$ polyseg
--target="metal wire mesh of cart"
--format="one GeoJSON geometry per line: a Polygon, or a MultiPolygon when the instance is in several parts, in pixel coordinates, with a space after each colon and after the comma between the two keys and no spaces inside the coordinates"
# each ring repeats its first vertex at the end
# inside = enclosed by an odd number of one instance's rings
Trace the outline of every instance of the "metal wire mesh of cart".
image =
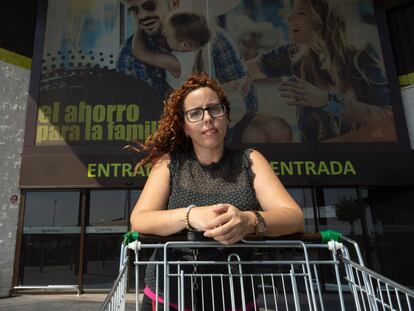
{"type": "MultiPolygon", "coordinates": [[[[345,278],[353,295],[357,310],[393,310],[397,311],[402,310],[414,310],[414,291],[393,281],[388,278],[365,267],[363,263],[352,260],[347,247],[340,249],[340,257],[345,269],[345,278]]],[[[357,243],[345,237],[341,238],[349,243],[357,243]]]]}
{"type": "Polygon", "coordinates": [[[128,240],[124,240],[124,242],[121,246],[120,260],[119,273],[117,277],[113,283],[112,287],[103,304],[101,307],[101,310],[117,310],[121,311],[125,310],[126,299],[126,295],[128,282],[128,267],[130,262],[128,254],[128,240]]]}
{"type": "MultiPolygon", "coordinates": [[[[211,241],[173,241],[165,242],[165,238],[144,238],[128,244],[128,248],[134,250],[136,310],[140,310],[142,302],[138,294],[143,292],[155,310],[411,310],[413,302],[413,292],[366,268],[357,244],[351,240],[344,238],[344,244],[332,240],[328,243],[310,243],[297,240],[259,241],[246,241],[241,244],[226,246],[211,241]],[[140,255],[147,250],[155,251],[150,259],[144,258],[140,255]],[[145,272],[146,276],[145,280],[140,276],[145,272]]],[[[116,304],[116,287],[122,287],[121,291],[126,291],[125,284],[119,276],[106,302],[114,300],[113,309],[109,308],[109,304],[103,305],[102,310],[123,310],[126,301],[116,304]]],[[[121,269],[120,275],[128,271],[121,269]]]]}

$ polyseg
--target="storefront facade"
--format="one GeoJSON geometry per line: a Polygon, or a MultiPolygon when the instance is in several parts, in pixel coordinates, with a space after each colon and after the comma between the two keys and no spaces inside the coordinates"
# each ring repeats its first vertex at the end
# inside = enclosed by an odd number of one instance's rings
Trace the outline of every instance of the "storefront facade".
{"type": "MultiPolygon", "coordinates": [[[[128,216],[140,192],[139,190],[114,189],[86,190],[70,190],[56,189],[52,191],[24,191],[24,222],[21,235],[18,235],[18,247],[20,251],[16,259],[15,284],[22,286],[45,286],[53,284],[77,285],[85,291],[110,288],[119,268],[119,250],[122,234],[128,230],[128,216]]],[[[291,187],[287,189],[304,210],[306,219],[306,231],[331,229],[340,231],[358,241],[366,259],[368,266],[381,273],[406,285],[412,286],[413,274],[408,268],[413,257],[413,243],[408,237],[412,235],[411,204],[414,200],[412,188],[372,187],[308,187],[304,188],[291,187]],[[399,213],[394,212],[397,205],[399,213]]]]}
{"type": "MultiPolygon", "coordinates": [[[[35,36],[19,183],[20,197],[12,286],[78,285],[81,290],[107,290],[117,274],[121,236],[130,229],[128,217],[150,172],[150,167],[133,168],[142,156],[123,147],[135,139],[142,140],[155,132],[163,106],[164,94],[154,81],[163,79],[157,70],[145,80],[134,77],[134,66],[123,69],[119,50],[134,32],[134,16],[128,13],[128,7],[116,0],[91,1],[86,4],[71,0],[60,2],[38,1],[35,36]]],[[[230,140],[229,147],[240,148],[255,147],[263,153],[290,193],[305,211],[306,231],[337,230],[356,239],[360,244],[368,264],[373,269],[405,285],[414,286],[414,273],[405,269],[414,258],[413,243],[406,237],[413,235],[414,171],[414,156],[409,134],[412,126],[403,102],[387,24],[386,5],[379,1],[348,1],[342,3],[350,44],[369,47],[377,57],[379,74],[384,77],[379,84],[385,93],[360,90],[361,97],[375,105],[375,100],[382,101],[388,108],[386,115],[377,115],[375,122],[349,125],[347,130],[316,141],[307,140],[312,134],[301,127],[298,109],[287,105],[276,91],[280,78],[252,79],[252,85],[245,84],[251,73],[227,80],[220,73],[214,41],[203,48],[206,71],[232,86],[227,90],[233,106],[232,117],[233,125],[244,120],[245,115],[252,112],[266,116],[267,120],[284,119],[291,132],[290,140],[275,141],[271,138],[246,142],[242,133],[234,133],[240,140],[230,140]],[[375,95],[386,93],[387,98],[372,99],[375,95]]],[[[260,6],[254,1],[230,1],[228,6],[207,1],[201,5],[199,1],[182,1],[180,9],[206,16],[215,36],[224,32],[242,65],[260,57],[289,39],[288,11],[295,9],[292,1],[268,1],[260,6]],[[265,16],[267,11],[274,15],[265,16]]],[[[345,120],[332,118],[341,129],[345,120]]]]}

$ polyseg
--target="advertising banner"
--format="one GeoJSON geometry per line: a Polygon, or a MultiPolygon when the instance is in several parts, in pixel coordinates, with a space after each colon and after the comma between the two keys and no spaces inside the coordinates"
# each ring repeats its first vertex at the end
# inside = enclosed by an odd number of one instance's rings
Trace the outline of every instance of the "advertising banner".
{"type": "Polygon", "coordinates": [[[140,157],[123,148],[134,141],[143,141],[157,130],[165,99],[192,73],[205,72],[219,81],[231,103],[231,124],[226,141],[229,146],[239,148],[256,147],[265,154],[277,174],[295,184],[307,183],[309,178],[325,183],[340,183],[375,182],[375,175],[370,174],[378,164],[369,154],[394,151],[399,154],[409,150],[407,132],[390,51],[381,35],[379,19],[371,0],[254,0],[199,1],[187,0],[57,0],[40,2],[29,107],[21,186],[95,186],[109,185],[122,187],[128,179],[135,185],[143,185],[147,174],[128,173],[140,157]],[[35,166],[45,168],[55,157],[82,163],[75,172],[63,163],[48,174],[53,177],[38,183],[30,170],[35,166]],[[111,158],[113,163],[129,163],[122,176],[96,163],[99,157],[111,158]],[[70,185],[61,180],[67,174],[72,174],[70,185]],[[358,173],[364,165],[364,176],[358,173]]]}

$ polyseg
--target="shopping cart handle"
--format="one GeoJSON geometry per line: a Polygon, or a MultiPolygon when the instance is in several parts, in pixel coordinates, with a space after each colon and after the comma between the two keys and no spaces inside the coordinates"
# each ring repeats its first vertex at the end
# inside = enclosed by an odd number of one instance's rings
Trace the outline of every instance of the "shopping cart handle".
{"type": "Polygon", "coordinates": [[[269,240],[299,240],[305,242],[327,243],[328,241],[332,240],[336,241],[340,241],[342,234],[338,232],[330,230],[325,230],[327,231],[314,232],[296,233],[294,234],[275,237],[268,237],[253,235],[247,235],[244,240],[252,241],[269,240]]]}
{"type": "MultiPolygon", "coordinates": [[[[193,231],[188,231],[184,230],[176,234],[168,236],[162,236],[143,234],[136,232],[129,232],[124,235],[124,242],[129,243],[133,241],[138,239],[142,242],[149,243],[164,243],[170,241],[213,241],[213,239],[204,237],[203,232],[193,231]]],[[[252,241],[275,240],[298,240],[306,242],[326,243],[331,240],[339,241],[343,235],[341,233],[330,230],[325,230],[327,231],[298,233],[290,235],[281,236],[277,237],[268,237],[253,235],[247,235],[243,240],[252,241]]]]}

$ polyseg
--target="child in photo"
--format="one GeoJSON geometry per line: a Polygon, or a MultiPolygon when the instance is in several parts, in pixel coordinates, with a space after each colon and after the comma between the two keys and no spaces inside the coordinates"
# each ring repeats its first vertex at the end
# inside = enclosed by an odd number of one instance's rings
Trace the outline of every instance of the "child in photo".
{"type": "Polygon", "coordinates": [[[204,16],[198,14],[185,12],[179,12],[171,15],[167,20],[164,26],[164,36],[171,51],[170,53],[158,53],[147,49],[140,29],[135,33],[132,44],[133,55],[145,63],[165,69],[166,74],[166,81],[171,88],[175,89],[182,85],[187,78],[193,73],[202,71],[201,48],[211,39],[211,32],[204,16]]]}

